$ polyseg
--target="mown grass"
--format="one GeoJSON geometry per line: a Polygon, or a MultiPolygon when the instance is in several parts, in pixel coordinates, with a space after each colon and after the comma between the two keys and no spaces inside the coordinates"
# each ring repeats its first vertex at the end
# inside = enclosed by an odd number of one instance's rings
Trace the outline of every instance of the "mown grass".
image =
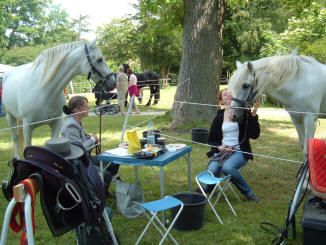
{"type": "MultiPolygon", "coordinates": [[[[296,186],[295,176],[299,168],[300,164],[259,156],[255,156],[254,161],[250,162],[242,171],[245,178],[260,199],[260,204],[244,201],[238,202],[230,192],[228,195],[237,213],[237,217],[233,215],[224,200],[219,202],[217,210],[225,225],[220,225],[210,208],[206,206],[204,226],[201,230],[188,232],[172,231],[177,241],[181,244],[194,245],[203,244],[207,245],[224,244],[240,245],[245,244],[269,244],[274,236],[263,231],[260,227],[260,222],[270,222],[279,226],[283,225],[289,201],[296,186]]],[[[261,136],[256,140],[252,140],[253,153],[298,161],[304,160],[300,151],[295,130],[288,116],[264,116],[260,116],[261,130],[261,136]]],[[[107,205],[112,206],[114,211],[113,226],[120,239],[121,244],[134,244],[147,222],[144,216],[133,219],[124,218],[117,210],[114,201],[107,199],[107,205]]],[[[53,237],[48,228],[40,206],[39,200],[37,199],[35,217],[36,229],[35,238],[36,244],[63,245],[76,243],[75,232],[69,232],[59,237],[53,237]]],[[[187,190],[187,166],[185,161],[182,157],[165,167],[165,194],[171,194],[187,190]]],[[[104,116],[102,125],[103,149],[109,149],[117,146],[120,140],[124,117],[114,116],[104,116]]],[[[190,129],[195,125],[191,123],[177,130],[168,130],[164,129],[171,120],[168,113],[153,119],[154,127],[162,129],[163,134],[180,138],[180,140],[172,139],[167,137],[167,143],[182,143],[182,139],[191,140],[190,129]]],[[[159,180],[150,168],[143,167],[139,169],[139,177],[147,201],[160,198],[159,180]]],[[[194,179],[195,175],[204,170],[209,160],[206,156],[209,147],[194,144],[189,144],[194,148],[191,154],[192,174],[192,190],[196,187],[194,179]]],[[[7,162],[12,158],[13,154],[9,131],[2,131],[0,135],[0,180],[5,179],[8,172],[7,162]]],[[[162,90],[162,99],[157,107],[150,107],[151,110],[166,110],[171,108],[175,87],[170,87],[162,90]]],[[[50,138],[50,132],[46,125],[35,130],[32,144],[42,146],[46,140],[50,138]]],[[[99,121],[97,117],[89,117],[84,119],[84,126],[88,132],[97,132],[99,127],[99,121]]],[[[133,167],[123,166],[120,169],[120,177],[127,182],[134,182],[134,172],[133,167]]],[[[290,238],[288,244],[302,244],[303,237],[300,219],[302,214],[302,207],[297,214],[297,240],[293,242],[290,238]]],[[[159,235],[156,230],[150,229],[143,239],[142,244],[157,244],[159,235]]],[[[130,116],[129,125],[135,125],[152,116],[130,116]]],[[[0,194],[0,220],[3,220],[4,213],[8,202],[0,194]]],[[[317,129],[316,137],[323,139],[326,125],[322,120],[317,129]]],[[[10,231],[7,244],[17,244],[20,236],[10,231]]],[[[6,128],[7,124],[4,118],[0,118],[0,128],[6,128]]],[[[211,122],[201,122],[199,127],[209,128],[211,122]]],[[[139,133],[145,128],[140,126],[139,133]]],[[[163,244],[172,244],[169,240],[163,244]]],[[[143,111],[149,109],[141,107],[143,111]]],[[[90,97],[91,102],[95,100],[90,97]]]]}

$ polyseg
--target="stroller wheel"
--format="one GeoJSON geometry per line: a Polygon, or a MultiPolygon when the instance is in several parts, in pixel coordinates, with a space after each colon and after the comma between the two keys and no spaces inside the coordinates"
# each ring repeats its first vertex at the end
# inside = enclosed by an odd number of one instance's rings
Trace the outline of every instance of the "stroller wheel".
{"type": "Polygon", "coordinates": [[[100,115],[101,113],[104,114],[105,112],[105,107],[104,109],[103,105],[98,105],[94,108],[94,112],[96,115],[100,115]]]}
{"type": "Polygon", "coordinates": [[[108,104],[107,111],[109,115],[113,115],[117,114],[120,110],[120,107],[116,104],[110,104],[109,106],[108,104]]]}

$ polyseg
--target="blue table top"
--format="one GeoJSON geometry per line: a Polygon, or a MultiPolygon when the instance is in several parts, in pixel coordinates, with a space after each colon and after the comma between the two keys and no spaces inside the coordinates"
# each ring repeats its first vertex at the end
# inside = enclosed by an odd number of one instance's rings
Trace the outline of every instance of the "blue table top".
{"type": "Polygon", "coordinates": [[[184,155],[192,151],[192,147],[191,146],[187,146],[182,149],[178,150],[174,152],[166,152],[157,157],[150,160],[142,159],[138,159],[130,155],[126,156],[120,156],[113,154],[105,152],[101,154],[98,155],[98,160],[107,162],[111,161],[117,164],[126,165],[130,165],[141,166],[145,165],[154,166],[163,166],[184,155]]]}

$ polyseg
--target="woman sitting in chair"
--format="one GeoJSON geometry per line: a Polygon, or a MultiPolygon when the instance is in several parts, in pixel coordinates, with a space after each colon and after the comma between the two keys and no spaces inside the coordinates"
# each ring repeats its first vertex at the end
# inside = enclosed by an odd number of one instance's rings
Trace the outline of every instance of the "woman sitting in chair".
{"type": "MultiPolygon", "coordinates": [[[[222,89],[219,94],[219,104],[226,106],[226,108],[218,111],[216,117],[215,117],[211,126],[208,142],[211,146],[211,151],[207,153],[207,156],[212,158],[207,168],[209,170],[213,173],[215,177],[219,177],[221,175],[221,171],[226,175],[231,175],[231,181],[249,201],[254,201],[258,203],[259,201],[258,197],[256,196],[239,171],[241,167],[245,166],[249,159],[253,159],[249,138],[256,139],[259,137],[260,131],[260,126],[258,120],[257,110],[259,103],[259,99],[255,104],[254,109],[245,116],[241,122],[232,122],[232,108],[230,108],[232,98],[232,94],[226,89],[222,89]]],[[[203,188],[205,192],[211,192],[215,185],[205,185],[203,188]]],[[[200,192],[199,187],[195,191],[200,192]]]]}
{"type": "MultiPolygon", "coordinates": [[[[81,143],[89,152],[94,148],[95,148],[99,141],[96,134],[94,133],[90,135],[86,134],[83,127],[82,122],[81,122],[83,118],[88,116],[88,110],[89,110],[87,98],[82,96],[75,96],[70,99],[67,106],[66,104],[63,108],[65,114],[69,115],[65,121],[61,129],[61,133],[62,137],[68,138],[72,142],[76,141],[81,143]]],[[[105,180],[105,182],[108,186],[112,178],[112,176],[116,175],[120,165],[111,163],[107,170],[110,176],[108,178],[107,173],[104,173],[109,180],[105,180]]],[[[98,167],[100,162],[97,160],[97,156],[92,156],[91,161],[98,167]]]]}

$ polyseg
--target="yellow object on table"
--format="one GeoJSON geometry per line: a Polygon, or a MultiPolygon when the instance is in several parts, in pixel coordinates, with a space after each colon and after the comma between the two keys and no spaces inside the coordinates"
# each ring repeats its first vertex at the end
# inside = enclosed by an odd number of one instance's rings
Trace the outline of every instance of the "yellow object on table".
{"type": "Polygon", "coordinates": [[[128,148],[128,153],[131,154],[132,154],[141,150],[141,147],[139,139],[137,135],[137,131],[135,130],[131,130],[133,131],[128,131],[126,132],[129,143],[128,148]]]}

